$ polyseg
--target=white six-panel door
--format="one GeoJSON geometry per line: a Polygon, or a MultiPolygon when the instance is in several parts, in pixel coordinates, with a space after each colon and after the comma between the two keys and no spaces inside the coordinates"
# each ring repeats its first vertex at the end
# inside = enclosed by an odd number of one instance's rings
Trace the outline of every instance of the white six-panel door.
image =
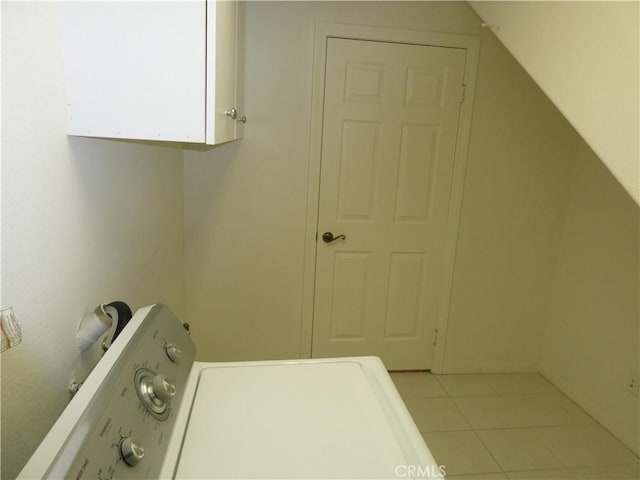
{"type": "Polygon", "coordinates": [[[464,49],[330,38],[327,45],[315,291],[312,344],[312,357],[363,355],[379,355],[389,369],[430,369],[444,253],[444,244],[447,222],[466,54],[464,49]],[[329,243],[321,239],[324,232],[347,236],[329,243]]]}

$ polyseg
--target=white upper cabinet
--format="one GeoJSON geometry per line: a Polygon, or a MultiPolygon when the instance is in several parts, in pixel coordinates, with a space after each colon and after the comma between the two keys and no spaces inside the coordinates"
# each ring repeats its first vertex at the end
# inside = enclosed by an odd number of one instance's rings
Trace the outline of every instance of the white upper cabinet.
{"type": "Polygon", "coordinates": [[[185,0],[181,1],[144,1],[136,2],[88,1],[63,3],[61,9],[68,108],[68,135],[217,144],[240,138],[243,126],[241,57],[242,25],[242,4],[236,1],[185,0]]]}

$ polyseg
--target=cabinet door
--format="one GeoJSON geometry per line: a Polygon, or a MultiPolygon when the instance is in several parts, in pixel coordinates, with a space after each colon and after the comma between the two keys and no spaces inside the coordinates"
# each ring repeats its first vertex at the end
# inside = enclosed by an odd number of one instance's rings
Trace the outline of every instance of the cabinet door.
{"type": "Polygon", "coordinates": [[[64,2],[61,6],[69,114],[68,131],[69,135],[158,140],[203,143],[205,139],[206,71],[206,1],[187,1],[127,2],[64,2]]]}
{"type": "Polygon", "coordinates": [[[240,2],[207,0],[207,24],[216,27],[214,31],[211,27],[207,39],[207,111],[206,144],[215,144],[230,141],[241,137],[243,123],[238,119],[234,120],[227,114],[233,107],[238,111],[238,118],[243,116],[241,97],[241,74],[240,76],[242,19],[240,2]]]}

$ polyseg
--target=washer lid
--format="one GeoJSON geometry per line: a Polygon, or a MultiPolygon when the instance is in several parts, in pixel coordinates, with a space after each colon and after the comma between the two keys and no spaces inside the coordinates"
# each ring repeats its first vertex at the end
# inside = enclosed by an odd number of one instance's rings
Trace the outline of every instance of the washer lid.
{"type": "Polygon", "coordinates": [[[417,444],[392,405],[395,400],[377,379],[368,366],[356,361],[320,362],[255,366],[213,367],[202,369],[175,478],[397,478],[399,473],[406,473],[408,465],[424,465],[425,457],[432,461],[430,474],[440,473],[421,438],[417,444]]]}

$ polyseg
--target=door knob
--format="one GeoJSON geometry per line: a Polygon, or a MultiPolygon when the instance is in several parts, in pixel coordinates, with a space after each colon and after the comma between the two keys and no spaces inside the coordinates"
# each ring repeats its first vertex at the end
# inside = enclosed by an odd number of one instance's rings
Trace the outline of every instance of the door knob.
{"type": "Polygon", "coordinates": [[[325,243],[331,243],[337,240],[341,239],[346,240],[346,236],[342,234],[335,236],[334,236],[332,232],[327,232],[323,233],[322,238],[325,243]]]}

